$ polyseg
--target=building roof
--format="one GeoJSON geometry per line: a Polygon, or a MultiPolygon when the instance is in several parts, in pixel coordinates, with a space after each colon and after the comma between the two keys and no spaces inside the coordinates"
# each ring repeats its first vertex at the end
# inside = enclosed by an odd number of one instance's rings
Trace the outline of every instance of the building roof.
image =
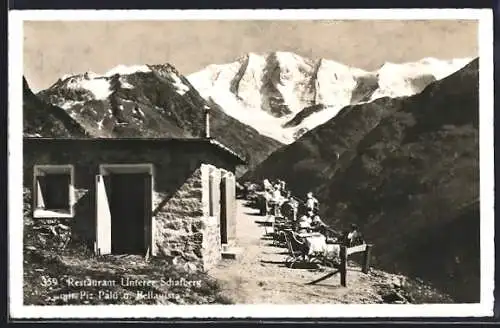
{"type": "Polygon", "coordinates": [[[22,139],[26,141],[43,142],[45,141],[50,142],[62,142],[81,141],[104,142],[108,143],[119,142],[139,142],[162,143],[191,143],[203,145],[208,145],[234,158],[240,164],[247,164],[247,159],[215,139],[211,138],[68,138],[62,138],[36,137],[26,136],[22,139]]]}

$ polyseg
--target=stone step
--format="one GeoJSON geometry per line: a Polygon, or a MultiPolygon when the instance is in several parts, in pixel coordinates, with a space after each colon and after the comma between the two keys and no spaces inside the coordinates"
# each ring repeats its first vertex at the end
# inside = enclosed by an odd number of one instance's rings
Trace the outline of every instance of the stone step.
{"type": "Polygon", "coordinates": [[[222,250],[221,255],[223,259],[236,259],[239,253],[241,255],[242,249],[243,248],[225,245],[222,245],[222,250]]]}

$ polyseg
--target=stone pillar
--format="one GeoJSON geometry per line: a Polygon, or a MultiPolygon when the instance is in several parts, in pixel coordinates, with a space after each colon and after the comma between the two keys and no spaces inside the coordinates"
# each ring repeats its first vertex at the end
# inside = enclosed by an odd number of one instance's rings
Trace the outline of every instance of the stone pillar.
{"type": "Polygon", "coordinates": [[[202,164],[202,188],[203,192],[202,199],[204,211],[203,219],[204,225],[202,247],[203,268],[206,270],[217,264],[221,258],[221,253],[222,249],[220,235],[220,220],[219,216],[220,210],[219,206],[220,196],[219,183],[220,185],[220,173],[218,169],[213,166],[202,164]],[[212,202],[212,213],[210,213],[210,202],[212,202]]]}
{"type": "Polygon", "coordinates": [[[228,222],[227,221],[228,227],[227,226],[228,235],[228,244],[235,246],[237,240],[236,229],[237,220],[236,195],[236,180],[234,174],[231,172],[227,172],[225,176],[226,178],[227,199],[226,204],[227,204],[228,222]]]}

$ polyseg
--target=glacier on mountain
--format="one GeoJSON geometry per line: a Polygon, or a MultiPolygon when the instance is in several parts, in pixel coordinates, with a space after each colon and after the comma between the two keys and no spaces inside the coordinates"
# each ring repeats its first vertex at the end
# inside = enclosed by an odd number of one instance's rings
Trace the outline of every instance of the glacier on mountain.
{"type": "Polygon", "coordinates": [[[235,62],[219,65],[213,64],[186,77],[202,96],[215,102],[229,115],[256,129],[262,134],[288,144],[307,131],[333,118],[343,107],[353,104],[370,101],[383,97],[396,97],[407,96],[421,92],[429,83],[443,78],[458,70],[470,62],[472,58],[445,60],[426,58],[416,62],[398,64],[387,62],[375,71],[366,71],[327,59],[311,60],[290,52],[275,52],[264,54],[250,53],[239,58],[235,62]]]}

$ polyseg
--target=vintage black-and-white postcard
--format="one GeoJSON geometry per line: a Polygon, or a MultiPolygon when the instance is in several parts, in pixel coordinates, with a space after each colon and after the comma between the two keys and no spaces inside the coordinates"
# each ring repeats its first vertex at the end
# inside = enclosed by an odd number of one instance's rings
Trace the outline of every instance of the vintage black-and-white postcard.
{"type": "Polygon", "coordinates": [[[493,11],[466,9],[428,10],[398,10],[29,11],[11,11],[9,17],[9,246],[10,315],[14,318],[90,318],[401,317],[486,316],[493,314],[494,227],[493,148],[493,11]]]}

